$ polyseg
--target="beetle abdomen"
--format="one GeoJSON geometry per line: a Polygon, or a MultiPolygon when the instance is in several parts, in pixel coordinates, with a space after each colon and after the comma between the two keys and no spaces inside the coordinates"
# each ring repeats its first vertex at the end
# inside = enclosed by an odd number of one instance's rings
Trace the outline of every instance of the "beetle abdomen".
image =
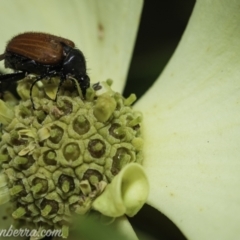
{"type": "Polygon", "coordinates": [[[53,35],[42,33],[28,32],[26,33],[20,34],[16,36],[10,40],[6,47],[6,51],[15,53],[34,60],[39,63],[48,64],[57,64],[63,60],[63,47],[61,43],[62,42],[69,46],[73,47],[76,45],[70,40],[53,35]]]}

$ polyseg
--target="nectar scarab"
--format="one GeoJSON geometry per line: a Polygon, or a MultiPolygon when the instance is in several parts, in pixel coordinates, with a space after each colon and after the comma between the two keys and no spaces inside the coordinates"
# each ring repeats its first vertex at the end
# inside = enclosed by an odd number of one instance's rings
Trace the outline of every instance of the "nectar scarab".
{"type": "Polygon", "coordinates": [[[30,88],[30,97],[34,109],[34,105],[32,97],[32,91],[34,84],[44,78],[50,78],[55,76],[59,76],[60,80],[55,100],[57,99],[58,92],[63,82],[69,77],[75,78],[80,86],[83,96],[86,94],[86,90],[90,84],[90,80],[86,72],[86,63],[84,55],[79,49],[75,48],[75,44],[70,40],[49,34],[36,32],[25,32],[27,33],[20,34],[14,37],[8,42],[4,53],[0,57],[0,61],[4,59],[4,64],[6,68],[10,68],[17,72],[13,73],[0,75],[0,82],[14,82],[24,78],[27,74],[33,74],[38,75],[30,88]]]}

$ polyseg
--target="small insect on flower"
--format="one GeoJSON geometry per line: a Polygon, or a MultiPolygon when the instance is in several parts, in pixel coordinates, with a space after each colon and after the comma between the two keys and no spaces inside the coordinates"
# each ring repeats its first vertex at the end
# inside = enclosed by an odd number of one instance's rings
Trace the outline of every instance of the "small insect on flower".
{"type": "Polygon", "coordinates": [[[60,80],[55,100],[57,99],[58,92],[63,82],[70,77],[75,78],[80,86],[83,96],[85,96],[86,90],[90,84],[90,80],[86,72],[86,63],[84,55],[79,49],[75,48],[75,44],[70,40],[49,34],[36,32],[25,32],[27,33],[20,34],[14,37],[8,42],[4,53],[0,55],[0,61],[4,59],[4,64],[6,68],[10,68],[17,72],[13,73],[0,75],[0,82],[14,82],[22,79],[29,74],[34,74],[38,75],[32,84],[30,90],[30,96],[32,103],[33,109],[35,109],[32,97],[32,89],[35,84],[42,79],[47,78],[52,79],[50,77],[59,76],[60,80]]]}

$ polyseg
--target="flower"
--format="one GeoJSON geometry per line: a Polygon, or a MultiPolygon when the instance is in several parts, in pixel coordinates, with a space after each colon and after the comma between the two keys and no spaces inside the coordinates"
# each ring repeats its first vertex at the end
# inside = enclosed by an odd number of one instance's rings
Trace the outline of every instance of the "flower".
{"type": "MultiPolygon", "coordinates": [[[[190,239],[236,239],[239,235],[239,207],[240,197],[238,190],[240,181],[239,146],[239,98],[238,93],[240,88],[239,79],[239,64],[240,34],[238,30],[240,19],[238,12],[240,5],[239,1],[232,1],[222,0],[216,1],[198,0],[187,28],[177,49],[165,70],[152,87],[140,100],[134,107],[144,113],[145,156],[144,165],[150,182],[150,194],[148,203],[168,216],[183,232],[190,239]]],[[[83,49],[88,61],[90,79],[100,79],[114,78],[113,88],[119,91],[123,89],[142,4],[141,0],[130,1],[126,0],[116,1],[77,1],[72,0],[70,4],[64,1],[34,2],[34,8],[26,1],[5,3],[1,8],[14,20],[9,18],[7,31],[1,31],[2,39],[6,40],[17,33],[31,30],[49,32],[67,37],[77,43],[83,49]],[[15,23],[20,21],[21,27],[15,23]]],[[[6,21],[6,15],[1,14],[2,22],[6,21]]],[[[1,42],[1,49],[5,48],[1,42]]]]}

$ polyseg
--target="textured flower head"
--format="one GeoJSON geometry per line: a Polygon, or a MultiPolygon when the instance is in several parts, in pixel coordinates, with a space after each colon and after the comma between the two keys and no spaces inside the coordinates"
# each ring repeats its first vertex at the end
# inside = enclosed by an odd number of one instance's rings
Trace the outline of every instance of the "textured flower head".
{"type": "Polygon", "coordinates": [[[68,237],[68,230],[72,223],[73,214],[88,215],[94,210],[113,218],[125,215],[134,216],[144,203],[148,194],[148,185],[142,169],[139,165],[143,162],[141,127],[142,116],[140,112],[133,111],[131,105],[136,99],[135,95],[125,98],[111,89],[112,81],[98,83],[87,89],[84,99],[78,93],[81,89],[70,81],[63,83],[55,101],[49,98],[52,92],[56,94],[59,84],[59,79],[55,79],[55,88],[48,89],[49,79],[43,80],[43,85],[36,89],[33,94],[33,99],[26,97],[30,90],[35,78],[25,78],[18,83],[18,92],[23,98],[19,101],[15,100],[15,104],[11,106],[11,94],[4,98],[5,103],[1,100],[1,112],[5,112],[4,116],[0,117],[2,123],[0,149],[2,164],[1,178],[4,185],[1,192],[2,198],[1,204],[11,200],[13,209],[12,216],[17,222],[19,226],[40,231],[44,229],[61,230],[64,238],[68,237]],[[136,191],[136,181],[140,182],[142,191],[136,191]]]}

